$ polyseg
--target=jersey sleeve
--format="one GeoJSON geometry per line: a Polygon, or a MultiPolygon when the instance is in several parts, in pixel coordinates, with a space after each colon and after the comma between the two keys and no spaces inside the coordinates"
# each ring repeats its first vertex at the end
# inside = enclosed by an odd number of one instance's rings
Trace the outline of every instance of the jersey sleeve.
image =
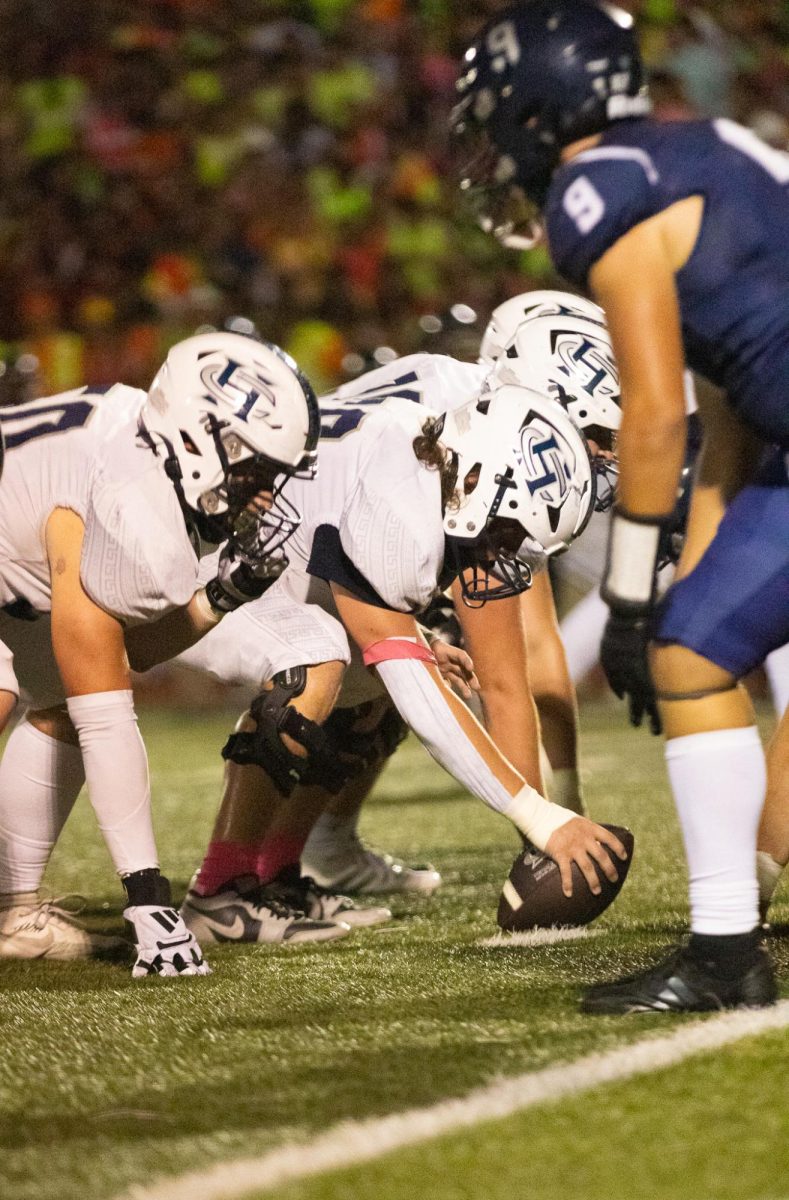
{"type": "Polygon", "coordinates": [[[589,271],[602,255],[626,233],[659,210],[659,175],[649,155],[642,151],[611,148],[590,151],[563,167],[555,176],[547,200],[544,217],[550,252],[556,268],[568,281],[581,288],[586,287],[589,271]]]}
{"type": "Polygon", "coordinates": [[[154,467],[133,484],[117,483],[102,477],[96,484],[86,520],[81,562],[81,578],[84,589],[93,601],[124,624],[130,626],[158,619],[173,609],[187,604],[197,587],[197,560],[188,538],[174,489],[154,467]]]}
{"type": "Polygon", "coordinates": [[[444,545],[439,476],[416,461],[409,437],[395,439],[382,438],[351,495],[339,522],[339,539],[345,555],[387,607],[400,612],[417,612],[422,610],[435,592],[444,557],[444,545]]]}

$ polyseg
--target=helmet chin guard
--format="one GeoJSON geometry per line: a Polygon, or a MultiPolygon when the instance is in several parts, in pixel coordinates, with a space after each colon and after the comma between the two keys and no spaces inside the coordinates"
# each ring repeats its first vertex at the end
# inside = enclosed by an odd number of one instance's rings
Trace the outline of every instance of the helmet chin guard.
{"type": "Polygon", "coordinates": [[[534,390],[519,385],[502,385],[446,415],[440,441],[457,456],[458,489],[444,516],[444,529],[454,563],[461,571],[461,586],[466,600],[478,603],[519,593],[530,585],[532,575],[551,555],[563,552],[584,529],[594,507],[595,483],[585,437],[558,404],[534,390]],[[465,571],[474,566],[470,579],[465,571]]]}

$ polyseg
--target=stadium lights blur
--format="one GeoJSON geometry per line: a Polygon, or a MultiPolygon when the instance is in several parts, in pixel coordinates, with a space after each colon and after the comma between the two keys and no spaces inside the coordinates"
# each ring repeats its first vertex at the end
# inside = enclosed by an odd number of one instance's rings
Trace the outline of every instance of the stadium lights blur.
{"type": "Polygon", "coordinates": [[[477,314],[475,310],[468,305],[461,303],[457,303],[452,305],[449,311],[454,320],[462,325],[473,325],[477,320],[477,314]]]}

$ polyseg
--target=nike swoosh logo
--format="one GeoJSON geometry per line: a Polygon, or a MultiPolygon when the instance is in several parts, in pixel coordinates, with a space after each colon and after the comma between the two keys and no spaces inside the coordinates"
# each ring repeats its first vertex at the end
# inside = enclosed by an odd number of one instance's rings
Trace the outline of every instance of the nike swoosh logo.
{"type": "Polygon", "coordinates": [[[218,921],[200,910],[194,910],[200,913],[201,917],[218,940],[229,941],[242,939],[246,931],[246,923],[237,913],[231,925],[218,921]]]}

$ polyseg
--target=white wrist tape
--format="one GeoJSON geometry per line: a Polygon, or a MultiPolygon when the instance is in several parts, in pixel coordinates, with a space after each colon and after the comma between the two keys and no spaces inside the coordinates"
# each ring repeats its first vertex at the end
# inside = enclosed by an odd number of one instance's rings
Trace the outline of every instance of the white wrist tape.
{"type": "Polygon", "coordinates": [[[116,870],[121,876],[159,865],[151,820],[151,802],[146,751],[137,724],[132,693],[129,689],[70,697],[67,701],[68,713],[78,734],[90,800],[116,870]]]}
{"type": "Polygon", "coordinates": [[[470,792],[494,810],[511,819],[518,829],[542,849],[553,831],[575,815],[548,802],[534,789],[526,785],[513,796],[502,783],[466,734],[454,715],[443,691],[424,664],[416,659],[398,659],[377,663],[376,668],[392,700],[403,718],[420,739],[432,757],[470,792]]]}
{"type": "Polygon", "coordinates": [[[210,602],[206,593],[205,587],[201,587],[193,596],[193,603],[207,623],[213,626],[217,625],[224,617],[225,613],[213,607],[210,602]]]}
{"type": "Polygon", "coordinates": [[[512,799],[509,809],[505,810],[505,814],[528,839],[540,850],[544,851],[551,836],[559,828],[577,816],[573,811],[548,801],[527,784],[512,799]]]}
{"type": "Polygon", "coordinates": [[[626,604],[649,606],[653,596],[655,575],[662,525],[659,519],[652,521],[635,521],[620,511],[614,511],[611,521],[606,568],[600,592],[610,605],[619,601],[626,604]]]}

